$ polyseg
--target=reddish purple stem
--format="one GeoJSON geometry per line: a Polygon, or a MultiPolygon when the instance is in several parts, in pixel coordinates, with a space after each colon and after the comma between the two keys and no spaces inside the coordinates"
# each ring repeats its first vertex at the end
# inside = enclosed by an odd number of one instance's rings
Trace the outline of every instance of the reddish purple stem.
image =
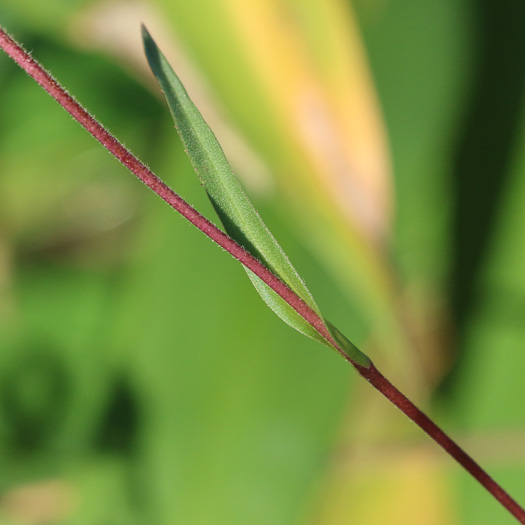
{"type": "Polygon", "coordinates": [[[347,359],[349,358],[338,346],[322,320],[309,306],[286,285],[240,245],[209,221],[171,189],[128,150],[93,117],[46,71],[15,41],[0,26],[0,46],[23,69],[114,156],[160,197],[216,243],[222,247],[259,277],[289,304],[328,341],[347,359]]]}
{"type": "Polygon", "coordinates": [[[499,501],[521,524],[525,524],[525,510],[475,461],[440,428],[393,385],[372,364],[370,368],[360,370],[361,375],[435,441],[499,501]]]}
{"type": "Polygon", "coordinates": [[[353,365],[362,376],[443,448],[498,500],[519,522],[525,525],[525,510],[468,455],[448,436],[380,373],[372,363],[368,368],[356,363],[342,350],[333,338],[322,319],[296,294],[292,290],[240,245],[209,221],[171,189],[129,151],[94,118],[46,71],[13,39],[0,26],[0,47],[112,154],[152,190],[217,244],[222,247],[259,277],[291,306],[349,362],[353,365]]]}

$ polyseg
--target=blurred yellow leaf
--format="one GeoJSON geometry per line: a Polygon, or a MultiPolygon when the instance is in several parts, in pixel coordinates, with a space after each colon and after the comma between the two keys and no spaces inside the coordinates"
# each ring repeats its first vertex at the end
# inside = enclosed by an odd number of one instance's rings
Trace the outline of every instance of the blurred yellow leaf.
{"type": "Polygon", "coordinates": [[[388,454],[382,453],[375,460],[368,455],[364,461],[345,461],[338,457],[339,465],[334,465],[330,479],[322,492],[324,497],[318,510],[312,514],[316,517],[305,521],[312,525],[346,525],[351,522],[361,525],[375,525],[379,523],[388,523],[394,525],[452,525],[458,522],[453,509],[453,502],[447,484],[447,473],[430,450],[402,449],[392,451],[388,454]]]}

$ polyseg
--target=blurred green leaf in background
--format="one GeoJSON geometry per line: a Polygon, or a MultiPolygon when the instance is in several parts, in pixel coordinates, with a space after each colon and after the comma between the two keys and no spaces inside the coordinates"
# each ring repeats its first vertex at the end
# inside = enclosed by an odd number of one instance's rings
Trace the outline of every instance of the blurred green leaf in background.
{"type": "MultiPolygon", "coordinates": [[[[525,500],[524,340],[525,252],[522,231],[525,190],[525,5],[517,0],[505,4],[445,0],[441,2],[249,0],[123,2],[4,0],[0,6],[0,22],[91,111],[164,179],[208,217],[214,214],[174,133],[170,116],[149,73],[141,47],[140,22],[148,26],[217,136],[258,210],[309,286],[323,312],[372,358],[383,372],[441,422],[522,504],[525,500]]],[[[371,389],[353,380],[354,374],[341,359],[279,323],[260,301],[236,264],[154,198],[3,55],[0,70],[0,523],[157,524],[442,524],[513,523],[496,502],[371,389]]]]}

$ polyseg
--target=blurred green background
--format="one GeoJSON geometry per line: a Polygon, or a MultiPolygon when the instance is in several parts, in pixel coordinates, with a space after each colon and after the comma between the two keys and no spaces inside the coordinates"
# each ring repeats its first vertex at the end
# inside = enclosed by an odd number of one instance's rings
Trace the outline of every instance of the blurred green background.
{"type": "MultiPolygon", "coordinates": [[[[325,315],[372,358],[380,370],[443,425],[520,503],[525,503],[525,247],[522,230],[525,223],[525,3],[492,1],[294,0],[157,0],[145,3],[127,1],[3,0],[0,5],[0,22],[93,113],[177,192],[215,221],[214,214],[184,154],[141,50],[139,23],[145,22],[212,126],[256,206],[307,283],[325,315]]],[[[241,267],[143,187],[4,55],[0,56],[0,524],[211,524],[506,524],[515,522],[483,489],[364,382],[335,354],[288,328],[263,305],[241,267]]]]}

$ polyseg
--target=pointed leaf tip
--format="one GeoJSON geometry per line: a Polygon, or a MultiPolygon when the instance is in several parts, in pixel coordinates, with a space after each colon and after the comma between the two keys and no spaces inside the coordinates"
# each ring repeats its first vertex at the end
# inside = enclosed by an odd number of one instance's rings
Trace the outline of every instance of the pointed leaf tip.
{"type": "MultiPolygon", "coordinates": [[[[276,275],[306,303],[323,320],[320,311],[305,284],[255,209],[232,171],[217,139],[197,108],[190,99],[183,85],[145,27],[142,26],[144,46],[147,58],[151,68],[160,85],[174,120],[175,126],[193,165],[227,233],[276,275]]],[[[305,335],[331,347],[333,346],[322,336],[293,308],[273,290],[251,271],[246,269],[249,277],[264,301],[282,320],[305,335]]],[[[336,341],[357,362],[367,367],[367,358],[331,325],[326,323],[328,330],[333,333],[336,341]]]]}

